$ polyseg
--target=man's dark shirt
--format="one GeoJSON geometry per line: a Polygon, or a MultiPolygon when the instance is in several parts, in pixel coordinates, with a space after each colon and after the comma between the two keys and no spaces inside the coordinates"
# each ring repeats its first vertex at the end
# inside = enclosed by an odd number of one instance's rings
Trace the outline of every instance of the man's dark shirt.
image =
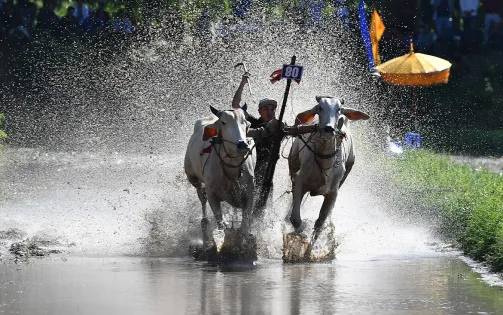
{"type": "MultiPolygon", "coordinates": [[[[271,149],[272,142],[270,137],[267,138],[258,138],[254,139],[255,143],[256,143],[257,163],[267,162],[271,149]]],[[[246,118],[251,124],[250,128],[256,129],[261,127],[265,127],[266,123],[262,118],[257,118],[251,115],[246,118]]]]}
{"type": "MultiPolygon", "coordinates": [[[[270,135],[269,137],[257,138],[254,139],[257,158],[256,163],[255,171],[255,175],[256,183],[260,184],[262,181],[265,175],[268,163],[271,158],[273,142],[275,137],[270,135]]],[[[261,118],[257,118],[251,115],[246,118],[251,123],[250,127],[254,129],[264,127],[268,123],[261,118]]],[[[278,134],[278,137],[283,137],[283,134],[278,134]]]]}

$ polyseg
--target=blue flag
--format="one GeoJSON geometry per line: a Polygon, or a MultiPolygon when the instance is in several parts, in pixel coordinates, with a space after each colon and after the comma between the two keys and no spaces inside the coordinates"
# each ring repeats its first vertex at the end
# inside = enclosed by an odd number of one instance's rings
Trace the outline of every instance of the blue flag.
{"type": "Polygon", "coordinates": [[[374,68],[374,64],[372,55],[371,42],[369,33],[368,26],[366,19],[366,14],[365,12],[363,0],[359,0],[359,19],[360,29],[363,41],[367,55],[368,60],[370,69],[374,68]]]}
{"type": "Polygon", "coordinates": [[[252,4],[252,0],[237,0],[235,4],[235,14],[236,16],[241,17],[250,12],[252,4]]]}

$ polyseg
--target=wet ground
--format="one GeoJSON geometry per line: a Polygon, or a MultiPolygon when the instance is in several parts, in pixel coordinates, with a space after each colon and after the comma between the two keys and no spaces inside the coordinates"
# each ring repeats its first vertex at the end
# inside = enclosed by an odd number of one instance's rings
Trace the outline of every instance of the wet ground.
{"type": "Polygon", "coordinates": [[[126,258],[122,257],[92,258],[71,257],[66,259],[38,260],[28,264],[17,265],[9,264],[0,266],[0,313],[11,314],[234,314],[501,314],[503,307],[503,290],[499,287],[491,287],[480,281],[478,274],[472,272],[469,267],[453,254],[401,257],[371,260],[340,259],[330,264],[315,264],[285,265],[277,261],[263,261],[253,268],[224,270],[187,259],[161,258],[126,258]]]}
{"type": "MultiPolygon", "coordinates": [[[[333,263],[288,265],[281,262],[282,219],[290,197],[287,185],[275,185],[274,205],[269,209],[267,220],[256,223],[262,255],[255,267],[220,268],[193,261],[188,254],[188,243],[198,236],[200,209],[194,191],[183,179],[181,155],[78,152],[57,152],[40,149],[5,148],[1,163],[2,194],[0,200],[0,313],[11,314],[503,314],[503,292],[499,278],[470,267],[465,259],[430,235],[429,229],[416,222],[397,221],[390,213],[386,198],[376,196],[365,185],[370,179],[364,161],[356,166],[341,192],[333,217],[339,246],[333,263]]],[[[322,200],[308,197],[303,206],[304,218],[313,221],[322,200]]],[[[279,161],[277,182],[287,182],[284,160],[279,161]]]]}

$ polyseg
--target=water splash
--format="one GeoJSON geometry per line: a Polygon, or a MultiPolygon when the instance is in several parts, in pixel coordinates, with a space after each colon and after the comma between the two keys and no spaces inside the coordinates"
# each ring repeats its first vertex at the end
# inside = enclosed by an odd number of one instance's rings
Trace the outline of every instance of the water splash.
{"type": "MultiPolygon", "coordinates": [[[[330,33],[300,33],[293,24],[269,27],[260,32],[235,36],[227,43],[203,49],[189,43],[176,47],[163,40],[138,44],[126,54],[117,57],[109,63],[94,61],[91,66],[69,64],[59,71],[48,73],[49,79],[42,91],[16,99],[13,103],[14,109],[30,106],[43,109],[39,115],[12,116],[11,126],[18,127],[19,133],[12,135],[12,140],[20,146],[30,145],[35,149],[14,149],[5,153],[1,168],[2,182],[13,183],[4,189],[5,198],[0,203],[10,221],[0,221],[0,226],[19,227],[31,237],[48,228],[56,235],[76,244],[73,252],[98,255],[119,254],[176,256],[185,254],[191,241],[199,235],[200,206],[195,191],[185,180],[182,167],[183,154],[196,119],[210,114],[209,105],[228,109],[242,73],[233,67],[237,62],[246,61],[256,95],[243,95],[251,113],[257,112],[257,101],[266,96],[282,100],[285,82],[270,84],[268,78],[271,72],[290,60],[293,53],[305,68],[302,84],[293,84],[285,115],[286,122],[292,124],[296,113],[315,105],[315,95],[330,95],[345,97],[346,105],[369,112],[373,121],[355,124],[365,144],[375,141],[383,110],[380,106],[388,96],[380,95],[377,103],[377,88],[370,75],[366,73],[358,38],[335,27],[330,33]],[[23,134],[33,134],[33,125],[43,136],[31,138],[23,134]]],[[[341,192],[333,216],[337,232],[341,239],[340,256],[404,255],[427,251],[424,245],[427,233],[423,230],[396,226],[395,222],[386,218],[382,196],[373,195],[369,186],[381,184],[379,170],[374,164],[375,146],[367,145],[341,192]]],[[[283,221],[290,206],[290,182],[286,160],[281,158],[277,167],[274,201],[263,220],[256,223],[256,230],[268,231],[259,235],[263,258],[281,258],[283,221]]],[[[314,223],[322,199],[308,197],[302,209],[303,217],[314,223]]],[[[285,155],[291,143],[285,142],[285,155]]]]}

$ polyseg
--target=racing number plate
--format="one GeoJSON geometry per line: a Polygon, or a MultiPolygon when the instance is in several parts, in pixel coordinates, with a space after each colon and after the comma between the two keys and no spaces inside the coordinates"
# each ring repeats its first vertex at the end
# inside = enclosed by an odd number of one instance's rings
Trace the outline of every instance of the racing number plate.
{"type": "Polygon", "coordinates": [[[284,64],[282,70],[281,77],[285,79],[300,80],[301,80],[303,69],[303,67],[299,65],[294,65],[284,64]]]}

